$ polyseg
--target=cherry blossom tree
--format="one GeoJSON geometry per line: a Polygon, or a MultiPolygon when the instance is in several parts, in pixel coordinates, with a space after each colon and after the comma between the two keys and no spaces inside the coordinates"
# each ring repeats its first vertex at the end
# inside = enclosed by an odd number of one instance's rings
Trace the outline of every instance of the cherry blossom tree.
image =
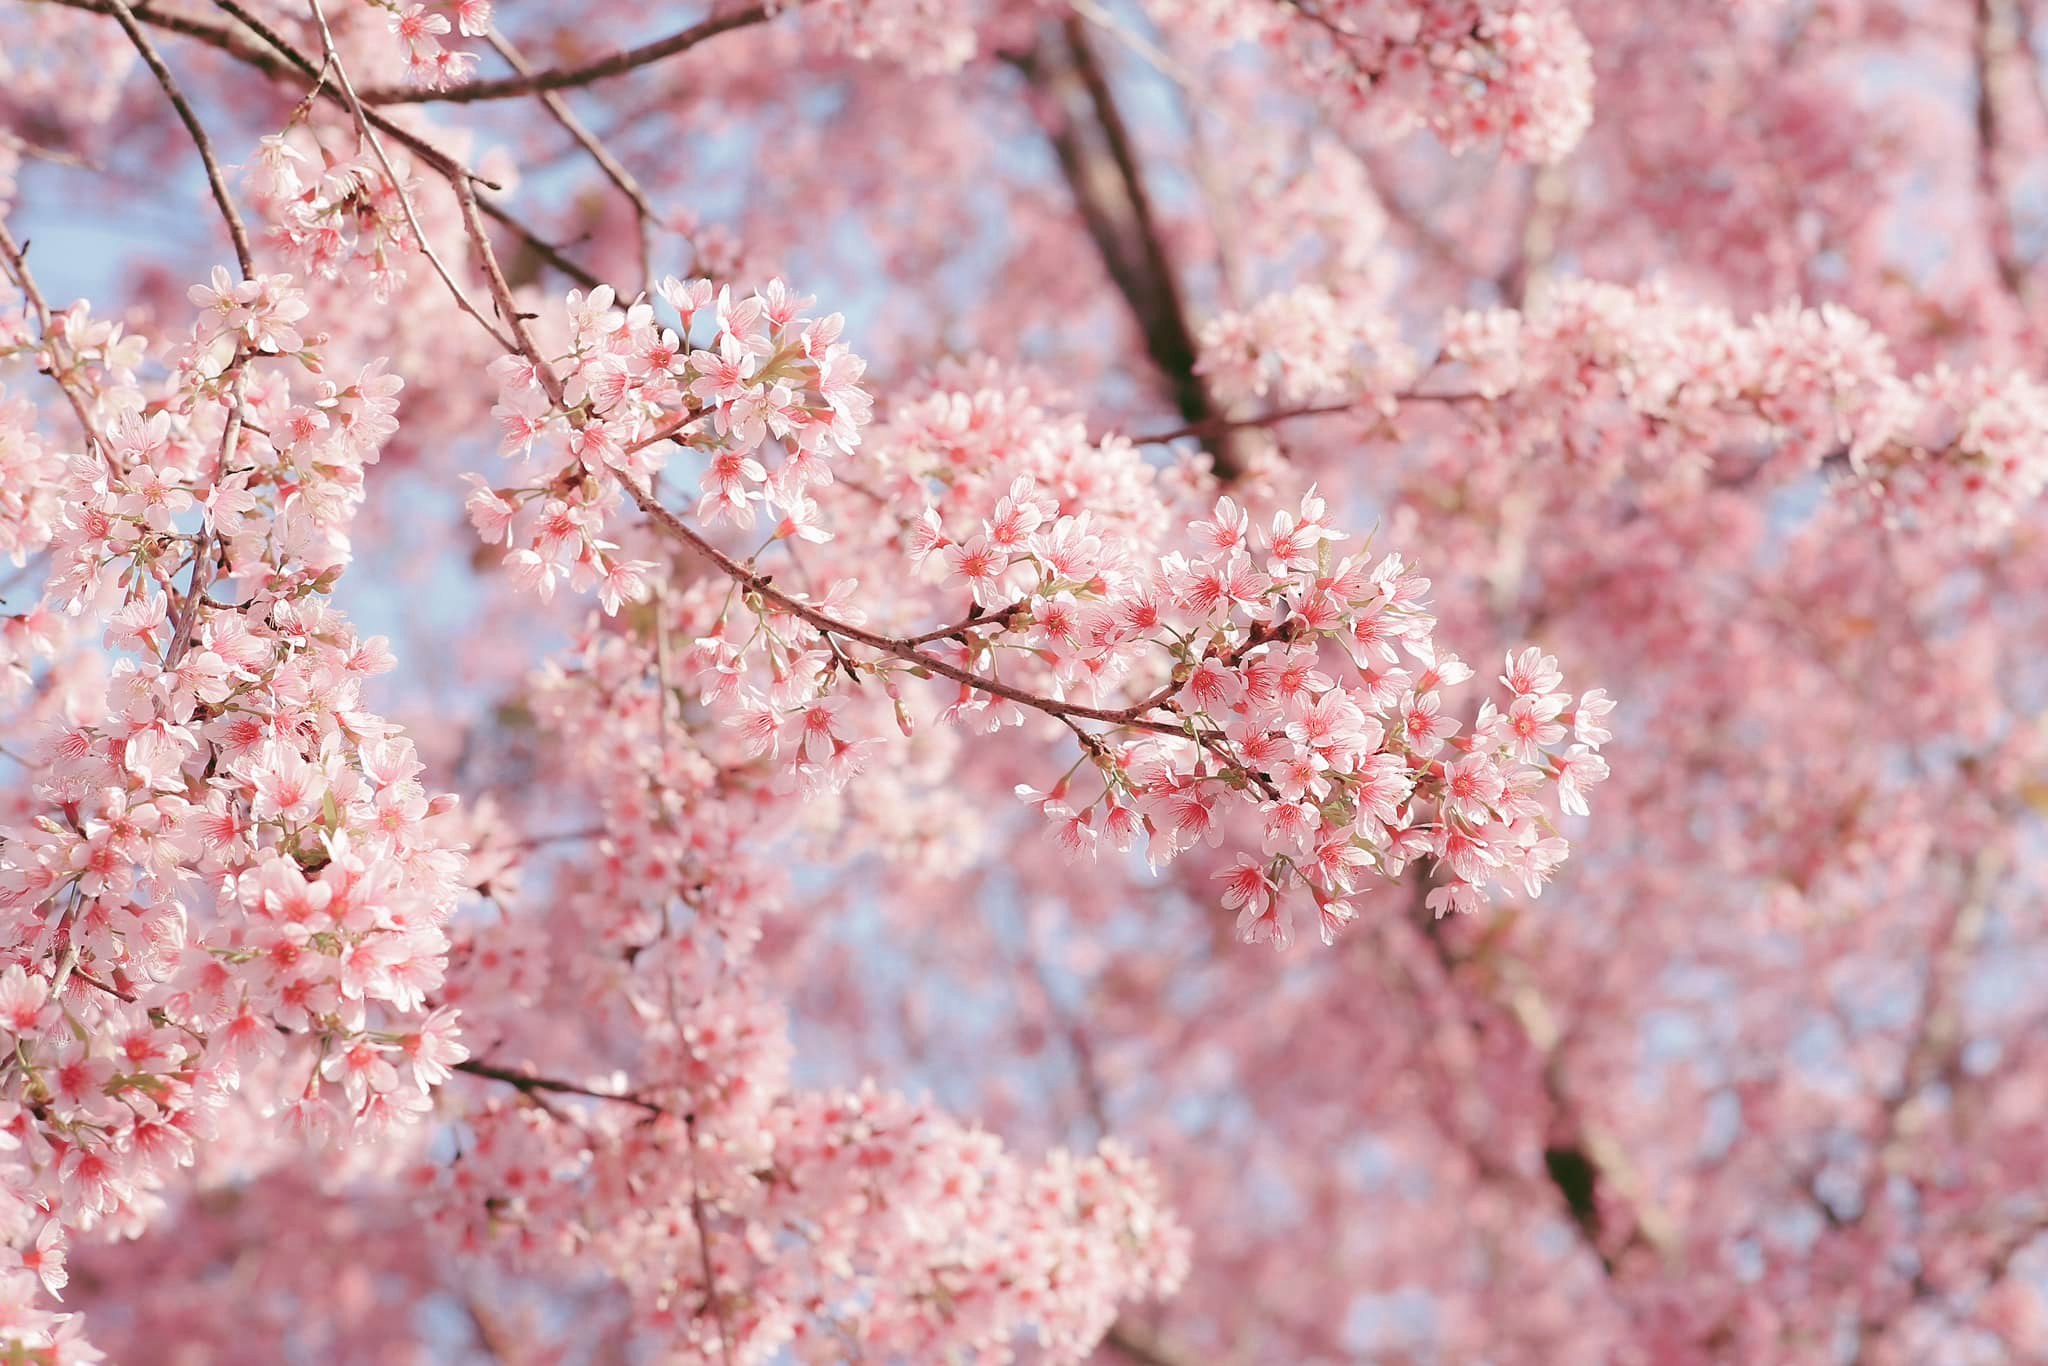
{"type": "Polygon", "coordinates": [[[2048,918],[2048,386],[2048,90],[2034,0],[793,0],[670,7],[477,0],[0,0],[0,1357],[15,1362],[1248,1362],[1983,1363],[2048,1359],[2048,918]]]}

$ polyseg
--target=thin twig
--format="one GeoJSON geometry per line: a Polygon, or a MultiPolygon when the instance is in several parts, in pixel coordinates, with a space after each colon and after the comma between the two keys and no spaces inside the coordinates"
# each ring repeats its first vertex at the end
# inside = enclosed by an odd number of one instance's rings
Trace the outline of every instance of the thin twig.
{"type": "Polygon", "coordinates": [[[1475,393],[1441,393],[1413,392],[1388,395],[1370,395],[1335,403],[1299,406],[1244,418],[1217,417],[1162,432],[1129,438],[1137,445],[1162,444],[1188,437],[1210,435],[1220,432],[1270,427],[1296,419],[1345,414],[1369,408],[1387,399],[1400,403],[1430,403],[1453,404],[1478,401],[1483,397],[1475,393]]]}
{"type": "Polygon", "coordinates": [[[478,202],[472,189],[462,182],[456,182],[454,186],[466,231],[479,259],[494,306],[511,330],[512,338],[504,343],[504,349],[520,353],[534,365],[537,376],[551,399],[562,403],[562,386],[540,353],[526,325],[526,316],[520,312],[479,217],[478,202]]]}
{"type": "MultiPolygon", "coordinates": [[[[1084,225],[1111,282],[1126,305],[1143,338],[1146,351],[1169,386],[1175,406],[1190,424],[1209,423],[1221,410],[1197,366],[1199,357],[1187,303],[1165,242],[1162,221],[1149,190],[1134,139],[1082,20],[1074,18],[1048,33],[1035,55],[1015,60],[1029,81],[1047,97],[1041,112],[1042,125],[1084,225]],[[1093,125],[1097,137],[1084,137],[1082,128],[1093,125]]],[[[1215,454],[1217,475],[1227,480],[1241,471],[1236,451],[1226,442],[1215,454]]]]}
{"type": "Polygon", "coordinates": [[[2022,19],[2013,0],[1975,0],[1972,51],[1975,86],[1976,173],[1978,193],[1986,221],[1987,247],[2002,286],[2024,310],[2028,302],[2028,276],[2017,247],[2009,198],[2000,162],[2007,154],[2002,104],[2008,99],[2020,43],[2022,19]]]}
{"type": "Polygon", "coordinates": [[[1116,1351],[1136,1366],[1194,1366],[1193,1359],[1167,1346],[1153,1334],[1133,1321],[1118,1318],[1103,1339],[1103,1345],[1116,1351]]]}
{"type": "MultiPolygon", "coordinates": [[[[1182,418],[1195,425],[1221,415],[1221,406],[1198,370],[1200,356],[1186,296],[1165,242],[1165,224],[1153,202],[1135,140],[1082,19],[1076,17],[1046,34],[1034,54],[1013,59],[1042,97],[1037,113],[1088,237],[1130,315],[1182,418]]],[[[1234,443],[1224,439],[1212,453],[1219,478],[1230,479],[1244,472],[1234,443]]]]}
{"type": "Polygon", "coordinates": [[[760,2],[728,14],[710,17],[663,38],[574,67],[556,68],[492,80],[475,81],[441,90],[407,87],[377,88],[364,91],[365,101],[372,104],[435,103],[467,103],[524,97],[531,94],[590,85],[666,59],[721,34],[762,22],[768,17],[768,7],[760,2]]]}
{"type": "Polygon", "coordinates": [[[685,1121],[690,1143],[691,1217],[699,1240],[701,1272],[704,1279],[706,1301],[713,1314],[719,1335],[722,1366],[732,1366],[732,1337],[724,1303],[718,1292],[711,1253],[708,1224],[704,1216],[704,1206],[697,1168],[698,1155],[694,1117],[685,1121]]]}
{"type": "Polygon", "coordinates": [[[453,1064],[453,1070],[481,1078],[504,1083],[522,1091],[573,1095],[634,1106],[654,1115],[669,1114],[669,1110],[661,1104],[634,1093],[615,1093],[601,1091],[576,1083],[534,1075],[475,1059],[453,1064]]]}
{"type": "MultiPolygon", "coordinates": [[[[503,187],[467,167],[448,154],[374,110],[363,108],[360,100],[352,107],[342,92],[324,86],[325,66],[317,67],[268,26],[233,0],[214,0],[219,7],[242,23],[314,83],[310,96],[315,94],[348,108],[352,114],[401,145],[452,185],[460,183],[497,191],[503,187]]],[[[515,234],[523,244],[553,268],[586,289],[596,288],[601,282],[597,276],[568,257],[504,207],[492,200],[478,199],[483,212],[515,234]]],[[[92,5],[99,0],[57,0],[61,3],[92,5]]],[[[228,48],[235,55],[241,55],[239,48],[228,48]]]]}
{"type": "MultiPolygon", "coordinates": [[[[276,80],[291,80],[295,72],[311,83],[310,93],[345,108],[348,103],[340,91],[323,86],[321,70],[260,19],[233,0],[214,0],[215,5],[263,43],[269,52],[253,46],[243,34],[225,26],[146,7],[133,15],[142,23],[203,43],[276,80]]],[[[458,160],[372,109],[362,111],[373,128],[402,146],[446,179],[465,178],[484,189],[499,190],[503,186],[462,165],[458,160]]],[[[567,257],[509,211],[494,201],[482,200],[482,211],[518,236],[524,244],[551,267],[586,288],[597,287],[599,278],[567,257]]],[[[50,3],[89,12],[112,15],[112,0],[45,0],[50,3]]]]}
{"type": "MultiPolygon", "coordinates": [[[[589,155],[609,181],[627,198],[635,213],[642,282],[652,286],[652,228],[658,217],[640,183],[576,116],[563,97],[546,88],[536,91],[542,104],[553,118],[589,155]]],[[[520,75],[532,78],[536,72],[509,40],[494,30],[487,39],[501,57],[520,75]]]]}
{"type": "MultiPolygon", "coordinates": [[[[319,0],[308,0],[310,11],[319,30],[324,51],[359,130],[398,197],[402,212],[423,254],[454,297],[459,307],[477,320],[504,349],[510,350],[512,345],[474,305],[440,259],[418,218],[402,181],[389,159],[380,139],[368,119],[340,56],[319,0]]],[[[456,177],[452,182],[460,195],[471,194],[466,181],[456,177]]]]}
{"type": "Polygon", "coordinates": [[[586,290],[594,289],[605,282],[598,275],[569,258],[558,248],[541,237],[497,202],[479,197],[478,203],[484,214],[508,229],[529,249],[555,270],[586,290]]]}
{"type": "MultiPolygon", "coordinates": [[[[194,548],[191,580],[186,597],[181,606],[173,637],[163,663],[165,672],[175,671],[190,646],[198,620],[202,600],[214,570],[215,551],[225,549],[225,540],[209,526],[202,525],[194,548]]],[[[231,409],[223,439],[216,484],[229,476],[242,425],[243,377],[239,372],[231,389],[231,409]]]]}
{"type": "MultiPolygon", "coordinates": [[[[491,189],[503,188],[462,166],[456,159],[378,113],[350,103],[343,91],[326,86],[324,77],[331,60],[318,66],[259,18],[234,0],[214,0],[215,5],[251,32],[285,60],[283,65],[252,53],[232,31],[205,26],[174,28],[178,31],[207,42],[276,76],[287,76],[293,68],[313,83],[307,98],[318,97],[337,104],[402,145],[445,176],[464,175],[491,189]]],[[[53,0],[60,3],[98,11],[107,0],[53,0]]],[[[155,22],[153,10],[139,16],[147,22],[155,22]]]]}
{"type": "Polygon", "coordinates": [[[46,353],[46,364],[52,379],[64,394],[80,423],[85,436],[111,470],[113,466],[111,449],[92,416],[85,396],[74,387],[71,372],[76,359],[67,360],[57,353],[58,339],[52,335],[52,313],[27,264],[25,246],[17,243],[8,230],[4,221],[0,219],[0,257],[4,257],[10,275],[37,318],[41,343],[46,353]]]}
{"type": "Polygon", "coordinates": [[[1138,702],[1120,709],[1095,708],[1044,697],[942,660],[901,639],[875,633],[831,617],[813,605],[775,588],[769,578],[744,566],[720,550],[643,489],[628,481],[621,481],[629,494],[657,524],[746,588],[824,633],[834,634],[972,688],[1057,717],[1074,717],[1116,726],[1130,726],[1178,736],[1187,734],[1184,726],[1145,719],[1181,691],[1182,683],[1176,680],[1138,702]]]}
{"type": "Polygon", "coordinates": [[[12,133],[0,133],[0,141],[11,146],[19,155],[52,164],[106,175],[105,168],[86,158],[70,152],[31,141],[12,133]]]}
{"type": "Polygon", "coordinates": [[[226,223],[244,279],[254,276],[254,263],[246,228],[230,196],[209,138],[165,63],[125,0],[106,0],[109,11],[121,26],[155,77],[187,129],[198,150],[212,194],[226,223]]]}

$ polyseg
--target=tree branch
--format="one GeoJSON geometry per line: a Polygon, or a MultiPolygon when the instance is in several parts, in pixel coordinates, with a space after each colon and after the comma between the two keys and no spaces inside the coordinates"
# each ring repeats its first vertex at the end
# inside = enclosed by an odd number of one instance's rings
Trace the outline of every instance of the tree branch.
{"type": "Polygon", "coordinates": [[[575,1083],[539,1076],[474,1059],[453,1064],[452,1070],[480,1078],[505,1084],[527,1093],[539,1092],[572,1095],[634,1106],[652,1114],[670,1114],[669,1110],[659,1103],[633,1093],[608,1093],[575,1083]]]}
{"type": "MultiPolygon", "coordinates": [[[[366,141],[398,198],[402,213],[421,251],[463,311],[471,316],[505,349],[511,349],[511,344],[474,305],[441,260],[418,217],[404,184],[392,164],[376,132],[371,126],[337,49],[320,0],[308,0],[309,7],[319,32],[325,56],[333,70],[360,134],[366,141]]],[[[474,194],[465,178],[458,175],[450,177],[458,195],[466,197],[474,194]]]]}
{"type": "Polygon", "coordinates": [[[366,103],[379,105],[413,103],[469,103],[517,98],[532,94],[585,86],[609,79],[680,54],[715,36],[761,22],[769,17],[766,4],[756,3],[728,14],[712,16],[668,36],[579,66],[524,72],[511,77],[470,82],[444,90],[404,87],[373,88],[363,92],[366,103]]]}
{"type": "Polygon", "coordinates": [[[52,313],[27,264],[25,246],[17,243],[7,228],[4,219],[0,219],[0,257],[4,257],[10,275],[38,320],[40,343],[46,353],[46,368],[73,410],[89,443],[100,453],[102,459],[112,469],[112,453],[92,416],[86,398],[72,383],[71,362],[64,362],[57,352],[57,340],[52,334],[52,313]]]}
{"type": "Polygon", "coordinates": [[[1170,1348],[1142,1326],[1128,1319],[1119,1318],[1102,1340],[1102,1346],[1115,1350],[1134,1366],[1196,1366],[1193,1359],[1170,1348]]]}
{"type": "Polygon", "coordinates": [[[1346,414],[1369,408],[1386,399],[1399,403],[1431,403],[1452,404],[1481,401],[1484,396],[1474,393],[1404,392],[1385,396],[1371,395],[1332,403],[1298,406],[1242,418],[1219,416],[1162,432],[1129,438],[1137,445],[1162,444],[1187,437],[1270,427],[1301,418],[1346,414]]]}
{"type": "MultiPolygon", "coordinates": [[[[322,84],[320,69],[257,17],[232,0],[215,0],[215,5],[263,43],[260,48],[234,28],[147,8],[132,12],[140,23],[198,41],[275,80],[291,80],[295,73],[305,79],[317,97],[347,109],[347,101],[340,91],[322,84]]],[[[406,149],[439,174],[451,180],[459,176],[493,191],[503,187],[462,165],[459,161],[371,108],[363,111],[370,126],[406,149]]],[[[523,244],[554,269],[587,290],[602,283],[596,275],[568,258],[496,201],[479,200],[482,212],[514,233],[523,244]]],[[[37,0],[93,13],[113,15],[112,0],[37,0]]]]}
{"type": "Polygon", "coordinates": [[[160,85],[189,133],[199,153],[212,194],[227,225],[243,278],[248,279],[255,274],[252,254],[246,228],[230,196],[208,136],[162,58],[141,27],[125,0],[106,0],[108,10],[121,26],[160,85]]]}
{"type": "MultiPolygon", "coordinates": [[[[1175,407],[1190,425],[1206,433],[1224,414],[1196,369],[1199,357],[1189,315],[1129,128],[1082,22],[1072,18],[1046,36],[1033,56],[1013,60],[1051,107],[1041,112],[1041,122],[1084,224],[1112,282],[1137,323],[1149,356],[1168,385],[1175,407]],[[1082,135],[1083,127],[1093,127],[1099,142],[1082,135]]],[[[1242,472],[1242,460],[1234,442],[1221,440],[1213,451],[1217,475],[1229,480],[1242,472]]]]}
{"type": "Polygon", "coordinates": [[[1045,698],[930,655],[908,641],[871,632],[832,617],[812,605],[775,588],[770,579],[730,558],[667,508],[648,491],[625,480],[620,481],[634,500],[660,527],[749,590],[825,633],[839,636],[975,689],[1057,717],[1072,717],[1117,726],[1129,726],[1177,736],[1188,734],[1184,726],[1146,719],[1147,715],[1163,706],[1182,689],[1178,678],[1139,702],[1120,709],[1097,708],[1045,698]]]}
{"type": "MultiPolygon", "coordinates": [[[[162,665],[166,672],[175,671],[189,648],[197,625],[202,601],[215,569],[216,556],[224,549],[224,539],[211,529],[211,514],[199,532],[194,548],[191,577],[186,597],[180,608],[172,639],[162,665]]],[[[243,423],[243,406],[246,376],[239,372],[231,389],[231,404],[218,465],[218,480],[224,480],[230,475],[243,423]]]]}
{"type": "Polygon", "coordinates": [[[1975,92],[1976,172],[1979,197],[1985,217],[1989,251],[2002,287],[2024,308],[2027,303],[2027,272],[2018,254],[2011,209],[2000,166],[2003,138],[2001,105],[2006,100],[2019,47],[2021,19],[2012,0],[1975,0],[1972,36],[1972,54],[1975,92]]]}
{"type": "MultiPolygon", "coordinates": [[[[589,155],[605,176],[627,199],[635,214],[639,251],[640,272],[643,283],[652,287],[652,226],[658,217],[643,189],[636,179],[577,117],[561,96],[548,90],[539,90],[538,97],[550,115],[589,155]]],[[[532,77],[535,71],[511,42],[494,31],[487,39],[501,57],[520,75],[532,77]]]]}

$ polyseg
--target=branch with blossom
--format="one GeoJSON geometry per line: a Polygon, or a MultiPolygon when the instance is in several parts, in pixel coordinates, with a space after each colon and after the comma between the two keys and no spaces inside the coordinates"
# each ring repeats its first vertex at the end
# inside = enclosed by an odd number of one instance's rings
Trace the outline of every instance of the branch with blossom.
{"type": "Polygon", "coordinates": [[[691,1361],[1759,1360],[2030,1360],[2044,1355],[2038,1126],[2043,792],[2042,403],[2034,6],[1567,5],[1558,0],[717,0],[655,23],[619,5],[63,0],[0,7],[0,798],[0,1355],[46,1364],[206,1355],[288,1360],[625,1355],[691,1361]]]}

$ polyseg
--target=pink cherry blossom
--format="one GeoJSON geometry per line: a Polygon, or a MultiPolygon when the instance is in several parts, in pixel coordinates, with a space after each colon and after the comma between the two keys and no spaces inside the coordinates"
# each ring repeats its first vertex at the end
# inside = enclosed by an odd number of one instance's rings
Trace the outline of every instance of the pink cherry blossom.
{"type": "Polygon", "coordinates": [[[0,21],[0,1347],[6,1361],[1339,1362],[2016,1362],[2048,1359],[2048,1242],[2040,1199],[2048,670],[2042,15],[2019,0],[1597,4],[1552,0],[723,0],[666,11],[462,0],[178,6],[51,0],[0,21]]]}

